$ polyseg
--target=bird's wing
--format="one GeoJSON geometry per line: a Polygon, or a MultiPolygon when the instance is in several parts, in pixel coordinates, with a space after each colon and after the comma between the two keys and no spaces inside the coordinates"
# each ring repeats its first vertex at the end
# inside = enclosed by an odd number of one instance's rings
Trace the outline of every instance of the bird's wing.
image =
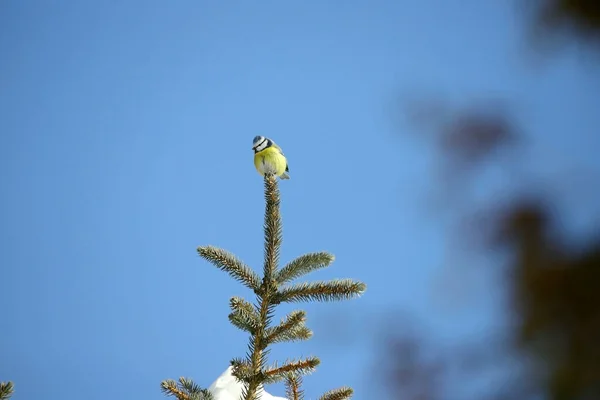
{"type": "MultiPolygon", "coordinates": [[[[279,151],[281,155],[285,156],[282,150],[278,145],[273,142],[272,145],[275,148],[279,151]]],[[[285,171],[288,172],[289,172],[289,166],[286,162],[286,167],[285,171]]]]}

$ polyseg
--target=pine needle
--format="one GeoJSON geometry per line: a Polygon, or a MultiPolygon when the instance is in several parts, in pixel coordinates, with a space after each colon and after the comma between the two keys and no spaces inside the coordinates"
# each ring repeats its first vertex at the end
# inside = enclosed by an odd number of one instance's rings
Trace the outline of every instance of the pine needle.
{"type": "Polygon", "coordinates": [[[350,299],[362,295],[366,289],[366,285],[362,282],[354,281],[350,279],[340,279],[327,282],[299,283],[282,289],[278,292],[277,301],[284,302],[333,301],[350,299]]]}
{"type": "Polygon", "coordinates": [[[304,393],[301,389],[302,383],[302,378],[300,375],[293,373],[289,373],[286,377],[285,385],[286,389],[286,394],[289,400],[304,400],[304,393]]]}
{"type": "Polygon", "coordinates": [[[263,281],[268,284],[274,283],[273,279],[279,260],[279,256],[282,240],[282,234],[281,219],[279,207],[280,203],[280,196],[276,176],[272,174],[265,174],[264,178],[266,206],[265,211],[264,231],[265,233],[265,257],[263,281]]]}
{"type": "Polygon", "coordinates": [[[179,388],[177,384],[174,380],[170,380],[161,381],[161,388],[163,392],[167,395],[173,396],[181,400],[189,400],[189,395],[179,388]]]}
{"type": "Polygon", "coordinates": [[[254,306],[240,297],[235,296],[230,299],[230,306],[232,310],[228,317],[232,324],[240,329],[248,332],[254,334],[259,327],[260,317],[254,308],[254,306]]]}
{"type": "Polygon", "coordinates": [[[311,374],[316,368],[320,364],[320,360],[316,357],[312,356],[302,360],[290,361],[285,362],[282,366],[277,366],[277,363],[268,368],[264,372],[264,384],[270,384],[284,380],[291,373],[305,375],[311,374]]]}
{"type": "Polygon", "coordinates": [[[14,387],[13,383],[9,381],[10,382],[0,382],[0,400],[6,400],[10,398],[14,393],[14,387]]]}
{"type": "Polygon", "coordinates": [[[178,383],[173,380],[166,380],[161,383],[161,390],[167,395],[176,397],[179,400],[213,400],[214,398],[210,392],[206,389],[203,389],[194,383],[190,378],[180,377],[178,383]]]}
{"type": "Polygon", "coordinates": [[[277,272],[274,279],[280,284],[286,283],[315,270],[327,267],[334,261],[335,257],[329,253],[323,252],[318,252],[316,253],[311,253],[303,255],[297,258],[289,263],[277,272]]]}
{"type": "Polygon", "coordinates": [[[312,331],[304,325],[306,318],[306,313],[300,309],[293,311],[275,327],[271,327],[266,330],[266,341],[269,343],[277,343],[287,341],[306,340],[312,337],[312,331]]]}
{"type": "Polygon", "coordinates": [[[351,398],[353,394],[353,389],[349,387],[343,387],[341,388],[332,390],[327,392],[322,396],[318,399],[321,400],[346,400],[351,398]]]}
{"type": "Polygon", "coordinates": [[[255,292],[259,290],[260,284],[260,279],[255,272],[232,254],[225,250],[211,246],[202,246],[197,249],[200,256],[204,258],[220,269],[226,272],[231,276],[255,292]]]}

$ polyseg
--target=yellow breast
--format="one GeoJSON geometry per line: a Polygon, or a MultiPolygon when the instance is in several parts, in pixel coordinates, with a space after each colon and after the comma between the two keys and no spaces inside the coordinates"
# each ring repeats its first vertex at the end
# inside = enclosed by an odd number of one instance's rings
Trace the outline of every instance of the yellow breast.
{"type": "Polygon", "coordinates": [[[275,173],[277,176],[281,176],[285,172],[287,165],[287,161],[284,155],[277,149],[271,146],[259,152],[254,155],[254,164],[259,174],[263,175],[267,172],[275,173]]]}

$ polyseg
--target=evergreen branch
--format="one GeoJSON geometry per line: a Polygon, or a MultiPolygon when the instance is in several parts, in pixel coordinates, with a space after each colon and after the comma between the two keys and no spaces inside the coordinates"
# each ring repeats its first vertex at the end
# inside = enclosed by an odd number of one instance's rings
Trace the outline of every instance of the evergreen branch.
{"type": "Polygon", "coordinates": [[[235,296],[230,299],[230,306],[232,310],[228,317],[231,323],[240,329],[248,332],[254,334],[258,328],[259,322],[259,316],[252,304],[251,304],[242,298],[235,296]]]}
{"type": "Polygon", "coordinates": [[[264,371],[269,351],[267,349],[268,344],[265,339],[265,328],[270,325],[272,319],[275,306],[270,303],[270,299],[271,293],[264,297],[259,296],[260,301],[259,310],[259,320],[260,322],[256,331],[250,338],[248,346],[247,358],[246,362],[248,365],[249,375],[247,381],[248,385],[243,388],[243,400],[258,400],[257,395],[257,391],[264,381],[264,376],[262,371],[264,371]]]}
{"type": "Polygon", "coordinates": [[[0,382],[0,400],[6,400],[10,398],[14,393],[14,387],[13,382],[10,381],[6,382],[0,382]]]}
{"type": "Polygon", "coordinates": [[[277,268],[282,239],[281,218],[279,209],[280,199],[276,176],[271,173],[265,173],[264,178],[266,207],[265,208],[264,231],[264,276],[261,284],[255,292],[259,299],[258,309],[259,321],[257,328],[250,338],[248,349],[247,359],[250,366],[251,373],[242,392],[242,399],[247,400],[256,400],[258,390],[264,382],[264,376],[263,372],[265,368],[268,342],[266,341],[265,330],[270,324],[276,304],[272,301],[277,289],[273,276],[277,268]]]}
{"type": "Polygon", "coordinates": [[[353,389],[349,387],[343,387],[341,388],[332,390],[327,392],[322,396],[318,399],[321,400],[346,400],[351,398],[353,394],[353,389]]]}
{"type": "Polygon", "coordinates": [[[277,343],[286,341],[307,340],[312,336],[312,331],[305,326],[306,315],[305,311],[299,310],[294,310],[286,318],[281,321],[279,325],[272,327],[266,329],[266,342],[270,344],[273,343],[277,343]]]}
{"type": "Polygon", "coordinates": [[[265,174],[264,177],[266,206],[265,211],[264,231],[265,237],[265,257],[263,282],[270,286],[273,282],[273,278],[279,261],[279,254],[282,241],[282,234],[281,219],[279,207],[280,203],[280,196],[276,176],[272,174],[265,174]]]}
{"type": "Polygon", "coordinates": [[[185,393],[179,388],[174,380],[169,379],[161,382],[161,388],[164,394],[176,397],[180,400],[189,400],[189,395],[185,393]]]}
{"type": "Polygon", "coordinates": [[[299,341],[303,341],[308,340],[313,337],[313,332],[309,328],[305,326],[300,326],[288,331],[283,333],[275,339],[272,343],[290,342],[299,341]]]}
{"type": "Polygon", "coordinates": [[[300,256],[286,265],[276,273],[274,278],[279,284],[283,284],[293,280],[303,275],[305,275],[315,270],[329,266],[334,260],[334,255],[324,252],[318,252],[316,253],[311,253],[300,256]]]}
{"type": "Polygon", "coordinates": [[[166,380],[161,383],[161,388],[164,394],[175,397],[179,400],[214,400],[212,394],[206,389],[201,388],[188,378],[180,377],[178,383],[173,380],[166,380]]]}
{"type": "Polygon", "coordinates": [[[305,326],[296,326],[286,331],[280,332],[277,336],[269,337],[267,339],[268,343],[271,344],[286,342],[290,342],[308,340],[313,336],[313,332],[305,326]]]}
{"type": "Polygon", "coordinates": [[[289,361],[278,367],[276,363],[272,366],[264,370],[263,374],[264,380],[264,384],[269,384],[276,383],[285,379],[291,373],[302,375],[306,375],[312,373],[320,363],[320,360],[316,357],[312,356],[302,360],[293,361],[289,361]]]}
{"type": "Polygon", "coordinates": [[[180,377],[179,380],[180,386],[189,393],[192,398],[196,395],[199,399],[206,400],[212,400],[212,395],[207,389],[203,389],[194,382],[190,378],[180,377]]]}
{"type": "Polygon", "coordinates": [[[304,393],[301,389],[302,383],[302,378],[299,374],[289,373],[286,377],[285,385],[286,389],[286,395],[289,400],[304,400],[304,393]]]}
{"type": "Polygon", "coordinates": [[[359,296],[365,291],[366,287],[364,283],[347,279],[339,279],[326,282],[301,283],[286,287],[280,290],[277,295],[277,301],[280,302],[319,301],[330,301],[350,299],[359,296]]]}
{"type": "Polygon", "coordinates": [[[202,246],[197,249],[200,256],[204,258],[220,269],[226,272],[231,276],[242,283],[249,288],[256,292],[260,287],[260,278],[255,272],[232,254],[225,250],[211,246],[202,246]]]}
{"type": "Polygon", "coordinates": [[[238,358],[234,358],[231,362],[232,368],[233,366],[232,375],[242,382],[248,382],[252,377],[252,373],[251,366],[247,360],[242,359],[238,358]]]}

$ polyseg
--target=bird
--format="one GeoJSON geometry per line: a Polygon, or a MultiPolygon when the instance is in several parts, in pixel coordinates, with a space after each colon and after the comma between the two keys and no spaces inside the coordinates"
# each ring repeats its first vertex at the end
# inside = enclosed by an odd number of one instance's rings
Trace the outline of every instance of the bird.
{"type": "MultiPolygon", "coordinates": [[[[215,400],[239,400],[243,392],[244,384],[232,375],[233,367],[229,366],[210,386],[208,390],[212,395],[215,400]]],[[[287,400],[283,397],[274,396],[264,390],[262,384],[258,389],[257,394],[260,394],[260,400],[287,400]]]]}
{"type": "Polygon", "coordinates": [[[267,173],[273,173],[283,179],[289,179],[289,169],[286,157],[280,147],[275,142],[268,138],[261,136],[255,136],[253,140],[254,160],[254,164],[259,174],[264,176],[267,173]]]}

